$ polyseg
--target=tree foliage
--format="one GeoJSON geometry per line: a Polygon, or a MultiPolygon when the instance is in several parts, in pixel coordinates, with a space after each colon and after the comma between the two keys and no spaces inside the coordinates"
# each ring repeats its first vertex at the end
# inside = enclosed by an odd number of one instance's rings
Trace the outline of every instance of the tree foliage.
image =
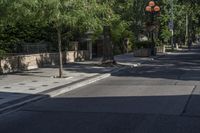
{"type": "MultiPolygon", "coordinates": [[[[57,41],[57,29],[61,30],[62,40],[75,40],[80,37],[83,36],[86,31],[91,30],[95,31],[95,36],[98,37],[102,32],[104,25],[110,25],[112,28],[112,37],[114,45],[123,49],[123,42],[124,38],[130,38],[131,42],[137,42],[140,33],[145,31],[145,25],[149,18],[149,15],[145,13],[145,7],[149,0],[142,1],[138,0],[66,0],[0,0],[0,49],[9,52],[16,52],[16,48],[23,42],[36,42],[42,40],[47,40],[56,43],[57,41]]],[[[200,32],[200,4],[199,0],[173,0],[174,8],[174,31],[176,40],[186,40],[186,16],[189,15],[189,37],[193,37],[200,32]]],[[[168,25],[171,16],[170,13],[171,7],[170,0],[160,0],[156,2],[161,8],[160,16],[155,17],[160,24],[159,29],[158,39],[166,43],[170,40],[171,34],[168,25]]]]}

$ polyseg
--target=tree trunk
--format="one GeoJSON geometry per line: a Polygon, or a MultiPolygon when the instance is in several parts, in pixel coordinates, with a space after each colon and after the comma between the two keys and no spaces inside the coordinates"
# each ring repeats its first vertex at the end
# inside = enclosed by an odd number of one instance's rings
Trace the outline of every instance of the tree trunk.
{"type": "Polygon", "coordinates": [[[115,62],[113,54],[113,48],[111,40],[111,35],[110,26],[104,26],[104,41],[103,45],[104,43],[103,50],[103,57],[102,64],[115,64],[115,62]]]}
{"type": "Polygon", "coordinates": [[[63,76],[63,66],[62,53],[62,49],[61,36],[61,30],[58,26],[57,30],[58,40],[59,57],[59,78],[62,78],[63,76]]]}

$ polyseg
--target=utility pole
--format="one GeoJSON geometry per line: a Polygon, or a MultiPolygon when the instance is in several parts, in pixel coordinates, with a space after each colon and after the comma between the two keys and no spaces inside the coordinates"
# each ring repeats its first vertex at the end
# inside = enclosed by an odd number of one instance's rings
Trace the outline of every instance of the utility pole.
{"type": "Polygon", "coordinates": [[[174,10],[173,0],[170,0],[171,8],[171,16],[170,20],[171,30],[170,28],[171,32],[171,45],[173,51],[174,49],[174,14],[173,10],[174,10]]]}
{"type": "Polygon", "coordinates": [[[185,46],[188,46],[189,36],[189,17],[187,12],[186,17],[186,31],[185,42],[185,46]]]}

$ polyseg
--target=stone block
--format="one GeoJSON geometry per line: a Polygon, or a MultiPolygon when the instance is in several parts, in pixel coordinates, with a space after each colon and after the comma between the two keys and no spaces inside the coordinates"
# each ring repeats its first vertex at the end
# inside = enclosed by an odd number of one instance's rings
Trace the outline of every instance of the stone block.
{"type": "Polygon", "coordinates": [[[142,49],[138,49],[134,51],[134,56],[137,57],[147,57],[151,56],[151,49],[143,48],[142,49]]]}

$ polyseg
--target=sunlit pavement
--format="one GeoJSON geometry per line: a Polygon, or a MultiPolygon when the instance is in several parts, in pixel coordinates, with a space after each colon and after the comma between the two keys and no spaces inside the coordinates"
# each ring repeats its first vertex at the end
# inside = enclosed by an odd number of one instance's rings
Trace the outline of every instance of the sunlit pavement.
{"type": "Polygon", "coordinates": [[[53,98],[51,98],[28,105],[15,112],[1,116],[0,121],[0,132],[5,133],[87,133],[200,133],[200,77],[200,58],[199,49],[197,48],[189,52],[179,52],[175,54],[171,54],[145,63],[137,67],[130,67],[112,75],[111,77],[53,98]]]}
{"type": "Polygon", "coordinates": [[[121,70],[128,66],[138,66],[142,62],[151,60],[151,58],[133,58],[133,53],[125,54],[116,56],[115,59],[119,65],[111,66],[104,66],[100,65],[101,59],[96,59],[89,61],[80,62],[74,63],[69,63],[64,65],[64,69],[63,73],[66,78],[54,78],[58,73],[58,68],[54,67],[39,68],[34,70],[26,71],[18,73],[13,73],[6,75],[1,75],[0,78],[0,114],[17,108],[20,106],[39,99],[49,97],[54,97],[61,94],[75,89],[83,86],[97,81],[110,76],[110,72],[111,73],[121,70]]]}

